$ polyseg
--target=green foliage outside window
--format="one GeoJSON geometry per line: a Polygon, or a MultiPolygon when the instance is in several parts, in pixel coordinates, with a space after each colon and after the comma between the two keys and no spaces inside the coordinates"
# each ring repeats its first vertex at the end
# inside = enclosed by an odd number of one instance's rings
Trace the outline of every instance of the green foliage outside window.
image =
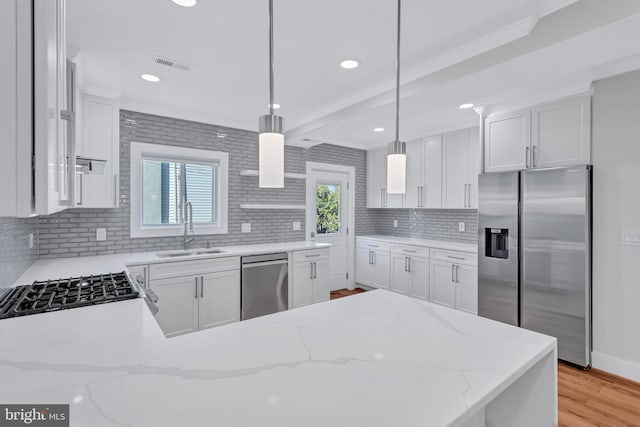
{"type": "Polygon", "coordinates": [[[316,222],[316,232],[319,234],[335,233],[339,232],[340,223],[339,210],[340,195],[339,192],[339,186],[329,185],[318,185],[316,192],[317,219],[316,222]]]}

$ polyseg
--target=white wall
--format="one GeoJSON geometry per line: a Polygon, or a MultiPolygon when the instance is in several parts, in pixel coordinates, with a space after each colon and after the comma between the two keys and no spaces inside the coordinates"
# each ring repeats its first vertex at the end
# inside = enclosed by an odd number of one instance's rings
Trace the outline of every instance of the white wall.
{"type": "Polygon", "coordinates": [[[593,315],[594,346],[593,363],[595,367],[640,381],[640,246],[621,246],[621,230],[640,231],[640,70],[599,81],[594,84],[593,109],[593,162],[594,166],[593,205],[593,315]]]}

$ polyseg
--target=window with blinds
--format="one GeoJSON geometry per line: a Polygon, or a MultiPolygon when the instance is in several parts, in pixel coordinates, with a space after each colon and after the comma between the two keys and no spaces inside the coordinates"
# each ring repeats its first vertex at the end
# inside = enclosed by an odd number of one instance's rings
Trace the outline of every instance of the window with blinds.
{"type": "Polygon", "coordinates": [[[130,229],[131,237],[146,237],[177,236],[184,233],[186,203],[191,202],[195,234],[224,234],[228,232],[228,153],[219,151],[137,142],[131,142],[131,196],[130,229]]]}

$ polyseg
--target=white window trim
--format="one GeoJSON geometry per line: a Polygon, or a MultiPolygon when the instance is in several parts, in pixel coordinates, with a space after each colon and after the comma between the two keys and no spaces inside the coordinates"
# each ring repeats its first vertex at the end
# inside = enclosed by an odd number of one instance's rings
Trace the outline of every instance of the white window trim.
{"type": "Polygon", "coordinates": [[[147,157],[165,157],[170,160],[201,162],[213,162],[218,163],[218,204],[219,208],[217,225],[201,224],[194,223],[194,233],[198,235],[219,234],[228,234],[228,153],[224,152],[165,145],[131,142],[130,155],[130,238],[174,236],[181,236],[184,232],[184,224],[156,226],[142,225],[142,182],[141,178],[142,166],[142,158],[147,157]]]}

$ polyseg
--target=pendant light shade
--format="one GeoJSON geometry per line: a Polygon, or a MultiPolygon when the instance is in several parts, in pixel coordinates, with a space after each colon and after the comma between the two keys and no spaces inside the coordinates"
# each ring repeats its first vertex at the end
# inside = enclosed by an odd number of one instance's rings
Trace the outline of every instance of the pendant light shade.
{"type": "Polygon", "coordinates": [[[405,193],[406,187],[406,143],[401,141],[394,141],[389,144],[387,159],[387,193],[392,194],[400,194],[405,193]]]}
{"type": "Polygon", "coordinates": [[[283,117],[274,115],[265,115],[260,117],[259,130],[259,188],[284,188],[284,148],[283,117]]]}
{"type": "Polygon", "coordinates": [[[396,95],[395,140],[389,143],[387,159],[387,193],[392,194],[402,194],[406,192],[406,143],[399,140],[399,109],[400,67],[400,50],[401,0],[397,0],[397,35],[396,68],[396,95]]]}
{"type": "Polygon", "coordinates": [[[274,83],[273,38],[273,0],[269,0],[269,80],[270,84],[269,88],[270,92],[269,114],[259,117],[259,188],[284,188],[284,136],[283,117],[274,115],[274,83]]]}

